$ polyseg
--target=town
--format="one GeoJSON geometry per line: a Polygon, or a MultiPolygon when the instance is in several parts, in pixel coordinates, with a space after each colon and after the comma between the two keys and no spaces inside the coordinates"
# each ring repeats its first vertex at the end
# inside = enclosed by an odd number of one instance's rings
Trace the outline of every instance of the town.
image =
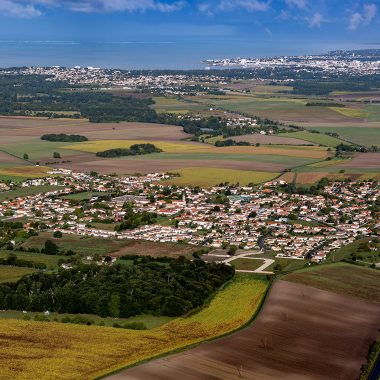
{"type": "MultiPolygon", "coordinates": [[[[251,251],[274,252],[276,256],[294,259],[309,259],[313,262],[322,262],[337,249],[365,237],[377,237],[380,233],[380,225],[374,205],[379,201],[380,189],[378,182],[332,182],[321,180],[318,186],[320,190],[319,195],[286,191],[289,186],[282,181],[272,181],[256,187],[252,186],[241,187],[237,184],[224,184],[210,188],[172,186],[166,183],[174,174],[155,173],[141,176],[119,177],[105,175],[78,173],[62,169],[53,169],[46,178],[28,180],[16,186],[22,188],[52,187],[50,191],[3,200],[0,204],[0,214],[5,221],[23,220],[26,232],[38,223],[41,229],[57,232],[105,238],[128,239],[187,244],[207,248],[206,252],[223,249],[232,256],[238,251],[251,251]],[[136,215],[144,215],[137,224],[131,219],[136,215]],[[102,228],[111,225],[116,228],[102,228]]],[[[9,183],[1,185],[5,194],[17,185],[9,183]]],[[[226,260],[222,254],[220,261],[226,260]]]]}

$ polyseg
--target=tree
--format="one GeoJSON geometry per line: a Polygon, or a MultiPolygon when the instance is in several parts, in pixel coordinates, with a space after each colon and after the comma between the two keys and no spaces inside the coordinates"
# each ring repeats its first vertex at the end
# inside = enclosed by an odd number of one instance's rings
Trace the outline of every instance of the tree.
{"type": "Polygon", "coordinates": [[[238,249],[238,247],[234,245],[231,245],[228,251],[228,253],[230,256],[234,256],[236,253],[238,249]]]}
{"type": "Polygon", "coordinates": [[[120,296],[116,294],[114,295],[112,295],[110,300],[108,304],[108,307],[109,315],[116,318],[119,317],[120,313],[120,296]]]}
{"type": "Polygon", "coordinates": [[[50,255],[57,255],[59,253],[59,249],[57,245],[52,241],[50,240],[46,240],[45,243],[45,254],[50,255]]]}
{"type": "Polygon", "coordinates": [[[63,236],[61,231],[55,231],[53,235],[55,239],[56,238],[62,238],[62,236],[63,236]]]}
{"type": "Polygon", "coordinates": [[[57,158],[57,159],[61,158],[61,156],[59,152],[54,152],[53,154],[53,158],[57,158]]]}
{"type": "Polygon", "coordinates": [[[24,160],[28,160],[29,159],[29,155],[26,153],[24,153],[23,158],[24,160]]]}

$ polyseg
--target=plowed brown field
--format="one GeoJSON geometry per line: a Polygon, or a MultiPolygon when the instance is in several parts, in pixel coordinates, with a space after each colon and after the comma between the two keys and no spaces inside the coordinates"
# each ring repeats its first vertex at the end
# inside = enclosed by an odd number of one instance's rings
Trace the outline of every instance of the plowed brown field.
{"type": "Polygon", "coordinates": [[[325,379],[344,380],[357,379],[369,346],[377,336],[380,325],[380,304],[340,295],[303,285],[279,281],[273,287],[263,310],[253,325],[231,336],[209,343],[204,344],[191,350],[153,361],[108,377],[111,380],[129,379],[160,380],[243,379],[264,380],[320,380],[325,379]]]}

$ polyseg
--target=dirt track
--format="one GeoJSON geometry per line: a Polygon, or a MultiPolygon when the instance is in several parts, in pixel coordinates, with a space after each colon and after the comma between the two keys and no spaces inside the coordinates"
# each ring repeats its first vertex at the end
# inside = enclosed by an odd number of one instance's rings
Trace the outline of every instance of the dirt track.
{"type": "Polygon", "coordinates": [[[248,379],[259,380],[320,380],[325,379],[344,380],[357,379],[361,366],[364,361],[369,345],[377,336],[380,325],[380,304],[372,303],[349,297],[339,295],[302,285],[282,281],[278,281],[274,286],[261,314],[253,325],[231,336],[202,345],[194,349],[153,361],[124,371],[109,377],[109,380],[129,379],[156,380],[248,379]]]}

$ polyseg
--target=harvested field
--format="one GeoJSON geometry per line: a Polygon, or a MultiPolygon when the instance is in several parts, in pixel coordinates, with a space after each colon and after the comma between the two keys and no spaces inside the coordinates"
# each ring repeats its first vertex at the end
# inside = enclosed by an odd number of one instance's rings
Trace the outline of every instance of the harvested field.
{"type": "MultiPolygon", "coordinates": [[[[341,168],[362,169],[360,168],[370,169],[375,172],[376,171],[380,171],[380,153],[358,153],[353,159],[347,160],[343,163],[337,166],[337,168],[341,168]]],[[[380,135],[380,131],[379,129],[379,133],[380,135]]]]}
{"type": "Polygon", "coordinates": [[[112,380],[130,379],[135,380],[172,380],[241,379],[270,380],[274,379],[289,380],[319,380],[326,379],[357,380],[361,366],[366,360],[366,356],[369,346],[378,335],[380,304],[373,303],[328,292],[303,285],[278,280],[273,287],[261,313],[255,322],[249,327],[231,336],[205,344],[191,350],[153,361],[124,371],[106,378],[112,380]]]}
{"type": "Polygon", "coordinates": [[[319,266],[312,268],[292,273],[284,277],[285,280],[303,284],[349,296],[353,296],[367,300],[380,303],[380,271],[375,270],[350,264],[340,263],[336,264],[319,266]]]}
{"type": "Polygon", "coordinates": [[[46,176],[47,172],[49,169],[48,167],[40,166],[23,166],[21,167],[0,168],[0,175],[3,176],[11,176],[18,177],[35,178],[42,177],[46,176]]]}
{"type": "Polygon", "coordinates": [[[253,144],[259,143],[261,144],[286,145],[316,145],[312,142],[292,137],[290,133],[288,138],[287,136],[282,137],[277,135],[263,135],[258,133],[256,134],[246,135],[233,137],[233,140],[238,141],[242,141],[249,142],[253,144]]]}
{"type": "Polygon", "coordinates": [[[158,243],[141,240],[133,240],[135,241],[130,241],[124,246],[118,250],[114,252],[110,255],[114,257],[119,257],[123,255],[136,254],[142,256],[146,256],[161,257],[165,256],[169,257],[176,258],[180,256],[186,256],[187,258],[191,258],[191,254],[199,248],[183,244],[169,243],[158,243]]]}
{"type": "Polygon", "coordinates": [[[329,172],[309,172],[311,173],[305,172],[299,172],[298,174],[297,172],[296,183],[299,184],[313,184],[317,182],[323,178],[329,176],[329,172]]]}

